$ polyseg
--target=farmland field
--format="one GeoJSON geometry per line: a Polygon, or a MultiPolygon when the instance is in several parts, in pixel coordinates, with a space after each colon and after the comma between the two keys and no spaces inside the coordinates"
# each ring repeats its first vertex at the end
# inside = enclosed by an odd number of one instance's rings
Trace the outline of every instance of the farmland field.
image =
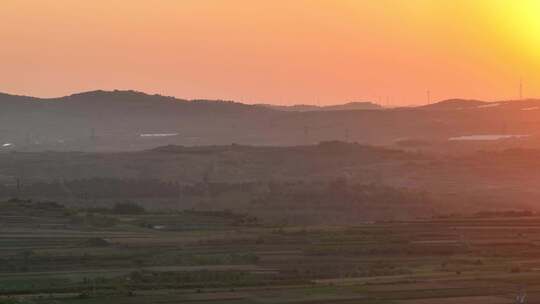
{"type": "Polygon", "coordinates": [[[12,200],[1,204],[9,213],[3,215],[0,238],[0,303],[404,303],[512,303],[515,296],[523,290],[527,291],[530,300],[540,299],[540,218],[530,216],[473,218],[461,217],[438,218],[409,221],[377,222],[343,226],[302,226],[266,224],[232,212],[184,211],[122,214],[70,209],[58,204],[12,200]]]}

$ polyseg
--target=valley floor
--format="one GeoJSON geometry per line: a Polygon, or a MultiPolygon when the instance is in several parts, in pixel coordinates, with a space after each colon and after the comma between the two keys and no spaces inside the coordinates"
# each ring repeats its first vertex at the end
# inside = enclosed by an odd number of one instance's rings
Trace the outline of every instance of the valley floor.
{"type": "Polygon", "coordinates": [[[514,303],[515,296],[526,291],[530,302],[540,301],[540,218],[532,216],[520,217],[452,218],[404,222],[387,222],[369,223],[353,226],[267,226],[243,220],[239,216],[223,212],[186,212],[120,215],[84,214],[84,219],[75,211],[53,206],[38,213],[27,204],[27,209],[0,217],[0,303],[228,303],[232,304],[257,303],[438,303],[514,303]],[[92,225],[108,217],[109,225],[92,225]]]}

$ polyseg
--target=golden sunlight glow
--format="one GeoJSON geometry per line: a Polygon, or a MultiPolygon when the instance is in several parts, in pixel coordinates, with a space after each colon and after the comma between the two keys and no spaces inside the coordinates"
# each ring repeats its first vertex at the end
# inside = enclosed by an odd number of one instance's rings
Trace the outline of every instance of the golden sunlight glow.
{"type": "Polygon", "coordinates": [[[1,83],[0,91],[43,96],[54,96],[92,89],[132,89],[190,98],[222,98],[250,102],[299,103],[334,103],[362,99],[375,100],[388,98],[395,104],[425,103],[425,92],[429,87],[435,99],[459,97],[493,100],[517,97],[517,84],[521,75],[526,81],[526,95],[531,97],[540,95],[540,0],[193,0],[164,0],[160,1],[132,0],[56,1],[28,0],[22,1],[2,0],[0,38],[5,42],[0,49],[1,83]]]}
{"type": "Polygon", "coordinates": [[[494,26],[500,26],[509,42],[519,48],[524,52],[536,54],[540,53],[540,0],[529,0],[503,1],[499,0],[493,2],[498,23],[494,26]]]}

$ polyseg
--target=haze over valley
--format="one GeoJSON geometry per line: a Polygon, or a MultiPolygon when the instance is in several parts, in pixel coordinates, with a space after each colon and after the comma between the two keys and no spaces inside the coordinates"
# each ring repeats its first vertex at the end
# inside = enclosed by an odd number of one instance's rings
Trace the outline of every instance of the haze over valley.
{"type": "Polygon", "coordinates": [[[540,304],[540,32],[540,0],[226,0],[137,1],[131,0],[26,0],[1,2],[0,15],[0,207],[0,304],[540,304]]]}

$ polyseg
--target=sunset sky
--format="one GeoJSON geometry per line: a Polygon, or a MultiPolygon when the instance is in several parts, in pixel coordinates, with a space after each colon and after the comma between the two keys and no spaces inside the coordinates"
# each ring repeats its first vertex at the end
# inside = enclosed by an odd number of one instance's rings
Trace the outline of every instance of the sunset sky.
{"type": "Polygon", "coordinates": [[[434,100],[457,97],[493,100],[518,98],[519,77],[524,78],[524,93],[526,97],[540,97],[540,0],[154,0],[0,0],[0,40],[0,92],[49,97],[96,89],[130,89],[185,98],[228,99],[251,103],[293,104],[297,103],[330,104],[362,100],[369,100],[397,105],[427,103],[426,91],[430,89],[434,100]]]}

